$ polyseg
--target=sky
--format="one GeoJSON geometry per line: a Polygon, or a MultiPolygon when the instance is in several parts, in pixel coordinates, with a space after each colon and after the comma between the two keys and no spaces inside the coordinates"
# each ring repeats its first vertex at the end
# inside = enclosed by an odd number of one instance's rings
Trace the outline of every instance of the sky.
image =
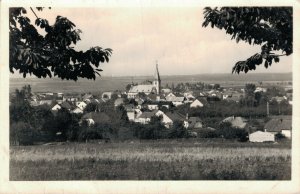
{"type": "MultiPolygon", "coordinates": [[[[114,49],[109,63],[102,64],[101,68],[103,69],[102,76],[125,76],[154,75],[156,61],[158,61],[159,68],[161,75],[177,75],[221,73],[230,73],[233,66],[237,61],[246,59],[257,52],[260,52],[260,46],[255,46],[242,42],[236,43],[236,40],[231,40],[231,36],[216,28],[209,27],[205,28],[202,27],[203,17],[203,7],[108,7],[86,8],[52,8],[40,12],[36,12],[39,17],[48,19],[49,23],[53,24],[57,15],[66,17],[76,24],[76,28],[82,29],[81,40],[75,45],[76,50],[86,50],[93,46],[99,46],[114,49]]],[[[261,64],[255,72],[260,73],[292,72],[292,56],[288,57],[281,57],[280,63],[274,64],[271,68],[265,69],[261,64]]],[[[34,23],[33,14],[27,9],[30,17],[34,23]]]]}

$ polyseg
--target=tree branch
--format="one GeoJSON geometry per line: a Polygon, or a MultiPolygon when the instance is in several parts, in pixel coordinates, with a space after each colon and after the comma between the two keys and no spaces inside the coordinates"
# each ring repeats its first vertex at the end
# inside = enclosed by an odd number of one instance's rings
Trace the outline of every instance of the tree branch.
{"type": "Polygon", "coordinates": [[[32,8],[31,6],[30,8],[32,12],[33,12],[37,19],[39,18],[32,8]]]}

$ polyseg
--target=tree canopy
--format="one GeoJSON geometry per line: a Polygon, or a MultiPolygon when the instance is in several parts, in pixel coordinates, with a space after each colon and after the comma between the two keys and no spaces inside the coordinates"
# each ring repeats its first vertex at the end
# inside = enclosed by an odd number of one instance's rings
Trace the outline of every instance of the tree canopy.
{"type": "MultiPolygon", "coordinates": [[[[76,80],[79,78],[96,79],[96,74],[100,75],[99,72],[103,70],[99,68],[100,63],[109,62],[109,58],[113,52],[111,48],[104,49],[98,46],[92,47],[88,50],[84,51],[77,51],[73,48],[80,39],[81,29],[75,29],[76,25],[65,17],[57,16],[54,24],[50,25],[48,21],[39,17],[32,7],[30,9],[36,17],[34,26],[26,15],[27,11],[24,7],[10,8],[9,13],[9,26],[10,34],[9,41],[10,51],[9,62],[10,72],[14,73],[14,70],[18,70],[25,78],[27,74],[34,75],[39,78],[56,76],[62,79],[72,80],[76,80]],[[37,28],[40,28],[40,31],[44,31],[45,35],[40,34],[37,28]]],[[[36,10],[41,11],[44,9],[38,6],[36,10]]]]}
{"type": "Polygon", "coordinates": [[[272,65],[272,62],[279,63],[279,56],[287,56],[293,53],[293,11],[292,7],[225,7],[217,8],[204,7],[204,21],[202,26],[206,28],[210,24],[212,28],[216,27],[222,30],[223,29],[234,39],[238,42],[241,40],[251,44],[261,45],[261,52],[256,53],[244,61],[239,61],[233,66],[232,73],[248,72],[250,70],[255,70],[257,65],[264,63],[265,69],[272,65]],[[282,51],[282,54],[277,54],[278,51],[282,51]]]}

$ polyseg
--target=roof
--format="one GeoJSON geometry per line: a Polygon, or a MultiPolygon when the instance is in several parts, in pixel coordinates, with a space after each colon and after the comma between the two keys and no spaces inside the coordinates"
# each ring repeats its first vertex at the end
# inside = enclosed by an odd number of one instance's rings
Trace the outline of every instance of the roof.
{"type": "Polygon", "coordinates": [[[202,122],[200,118],[198,117],[190,117],[188,120],[188,121],[190,128],[201,128],[202,126],[202,122]]]}
{"type": "Polygon", "coordinates": [[[172,96],[167,96],[166,99],[167,101],[178,102],[183,102],[185,97],[178,97],[174,96],[176,97],[172,96]]]}
{"type": "Polygon", "coordinates": [[[138,117],[141,118],[151,118],[153,115],[154,117],[157,112],[157,109],[156,111],[148,112],[144,112],[138,117]]]}
{"type": "Polygon", "coordinates": [[[256,134],[260,134],[258,135],[262,134],[260,135],[268,134],[272,134],[272,133],[260,131],[256,131],[252,133],[249,135],[256,134]]]}
{"type": "Polygon", "coordinates": [[[200,100],[196,99],[191,103],[191,106],[203,106],[204,105],[200,100]]]}
{"type": "Polygon", "coordinates": [[[88,113],[82,116],[82,119],[92,119],[97,123],[101,123],[110,122],[111,119],[110,118],[108,115],[102,112],[92,112],[88,113]]]}
{"type": "Polygon", "coordinates": [[[283,96],[275,96],[277,97],[272,97],[271,100],[277,100],[275,101],[280,102],[287,99],[287,97],[283,96]]]}
{"type": "Polygon", "coordinates": [[[87,99],[93,98],[93,95],[91,94],[86,94],[82,97],[84,100],[87,99]]]}
{"type": "Polygon", "coordinates": [[[63,107],[61,108],[72,109],[71,103],[70,105],[69,103],[65,101],[60,104],[60,106],[63,107]]]}
{"type": "Polygon", "coordinates": [[[168,113],[164,113],[173,121],[177,120],[182,121],[187,120],[184,118],[186,117],[180,114],[181,113],[173,112],[166,112],[168,113]]]}
{"type": "Polygon", "coordinates": [[[222,122],[227,122],[231,123],[232,127],[243,128],[245,128],[247,123],[245,121],[247,120],[243,119],[245,118],[232,116],[230,117],[225,118],[222,122]]]}
{"type": "Polygon", "coordinates": [[[157,95],[153,93],[149,93],[151,94],[147,95],[147,98],[153,101],[156,101],[157,97],[157,95]]]}
{"type": "Polygon", "coordinates": [[[117,106],[118,106],[124,103],[124,99],[122,98],[118,98],[114,101],[114,105],[117,106]]]}
{"type": "Polygon", "coordinates": [[[135,107],[135,105],[133,104],[128,104],[124,105],[125,110],[128,111],[134,111],[135,107]]]}
{"type": "Polygon", "coordinates": [[[152,85],[135,85],[137,86],[132,86],[129,91],[128,93],[135,93],[144,92],[149,93],[154,89],[152,88],[156,88],[152,85]]]}
{"type": "Polygon", "coordinates": [[[284,129],[287,130],[291,130],[292,128],[292,120],[290,119],[272,119],[266,123],[264,127],[268,132],[282,132],[280,131],[284,129]]]}

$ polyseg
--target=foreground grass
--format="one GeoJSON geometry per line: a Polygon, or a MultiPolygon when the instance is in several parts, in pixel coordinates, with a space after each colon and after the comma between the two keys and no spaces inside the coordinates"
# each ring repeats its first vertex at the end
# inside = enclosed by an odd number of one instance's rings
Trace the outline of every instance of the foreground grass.
{"type": "Polygon", "coordinates": [[[151,142],[117,143],[90,143],[86,144],[70,143],[64,145],[46,146],[37,146],[15,147],[11,147],[10,174],[10,180],[287,180],[291,179],[291,155],[289,146],[285,145],[239,143],[229,142],[215,143],[207,142],[171,141],[149,141],[151,142]]]}

